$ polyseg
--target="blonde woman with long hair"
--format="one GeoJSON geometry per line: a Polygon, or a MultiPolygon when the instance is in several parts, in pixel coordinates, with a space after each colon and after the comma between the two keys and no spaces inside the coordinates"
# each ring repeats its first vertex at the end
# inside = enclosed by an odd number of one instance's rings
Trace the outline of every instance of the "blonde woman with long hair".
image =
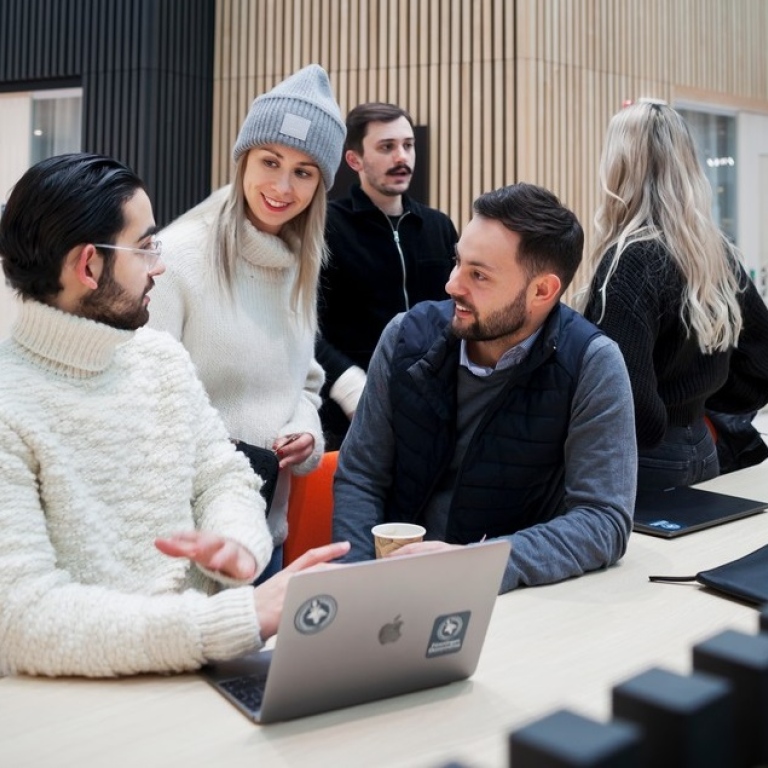
{"type": "Polygon", "coordinates": [[[217,191],[160,233],[167,273],[154,289],[149,324],[168,331],[185,345],[214,406],[219,410],[233,440],[275,451],[281,465],[268,519],[276,551],[262,581],[282,566],[282,544],[287,534],[287,507],[291,473],[304,474],[316,468],[324,446],[318,411],[324,374],[313,353],[316,328],[316,300],[318,277],[324,257],[324,230],[327,194],[340,162],[346,128],[325,70],[310,64],[254,100],[232,151],[237,170],[232,184],[217,191]]]}
{"type": "Polygon", "coordinates": [[[716,446],[705,421],[705,407],[730,413],[745,413],[762,407],[768,399],[768,310],[740,263],[737,252],[717,226],[711,212],[711,188],[698,160],[689,129],[679,114],[661,101],[643,100],[623,108],[609,123],[599,172],[603,193],[595,218],[596,245],[586,262],[590,283],[576,298],[577,307],[621,346],[633,388],[639,458],[638,489],[650,489],[693,484],[719,474],[716,446]]]}

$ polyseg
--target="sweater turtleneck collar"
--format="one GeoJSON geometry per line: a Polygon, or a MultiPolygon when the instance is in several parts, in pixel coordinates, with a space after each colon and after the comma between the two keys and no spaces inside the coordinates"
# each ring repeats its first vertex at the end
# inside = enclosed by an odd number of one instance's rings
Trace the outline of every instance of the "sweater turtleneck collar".
{"type": "Polygon", "coordinates": [[[12,334],[14,340],[41,365],[60,374],[82,379],[103,372],[111,363],[116,348],[134,337],[134,332],[116,329],[108,325],[74,315],[33,300],[22,301],[12,334]]]}
{"type": "Polygon", "coordinates": [[[263,232],[245,218],[239,226],[239,255],[248,263],[258,267],[273,269],[288,269],[297,266],[297,255],[298,247],[293,248],[281,237],[263,232]]]}

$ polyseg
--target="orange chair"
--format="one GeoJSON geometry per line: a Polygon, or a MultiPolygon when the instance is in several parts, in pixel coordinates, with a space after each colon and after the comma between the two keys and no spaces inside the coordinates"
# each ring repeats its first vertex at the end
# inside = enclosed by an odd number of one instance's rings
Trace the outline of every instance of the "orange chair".
{"type": "Polygon", "coordinates": [[[338,451],[324,453],[318,468],[313,472],[304,476],[292,476],[291,487],[287,512],[288,536],[284,543],[283,556],[283,564],[287,565],[308,550],[332,542],[333,479],[337,464],[338,451]]]}

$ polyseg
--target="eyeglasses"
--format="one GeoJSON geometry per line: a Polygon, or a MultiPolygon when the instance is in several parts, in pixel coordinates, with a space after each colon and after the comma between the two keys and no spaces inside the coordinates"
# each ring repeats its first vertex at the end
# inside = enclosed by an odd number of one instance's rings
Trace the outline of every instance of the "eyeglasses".
{"type": "Polygon", "coordinates": [[[108,244],[102,244],[94,243],[94,247],[113,250],[123,250],[132,252],[143,256],[147,270],[150,271],[155,267],[162,253],[162,243],[158,240],[153,238],[151,242],[151,248],[145,249],[128,246],[123,246],[108,244]]]}

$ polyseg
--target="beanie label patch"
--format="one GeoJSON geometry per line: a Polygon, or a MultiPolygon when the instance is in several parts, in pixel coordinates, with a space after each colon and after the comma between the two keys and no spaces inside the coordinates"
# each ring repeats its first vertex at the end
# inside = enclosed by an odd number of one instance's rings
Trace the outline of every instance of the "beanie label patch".
{"type": "Polygon", "coordinates": [[[280,133],[301,141],[305,141],[307,137],[309,129],[311,125],[311,121],[300,116],[290,113],[285,113],[282,124],[279,130],[280,133]]]}

